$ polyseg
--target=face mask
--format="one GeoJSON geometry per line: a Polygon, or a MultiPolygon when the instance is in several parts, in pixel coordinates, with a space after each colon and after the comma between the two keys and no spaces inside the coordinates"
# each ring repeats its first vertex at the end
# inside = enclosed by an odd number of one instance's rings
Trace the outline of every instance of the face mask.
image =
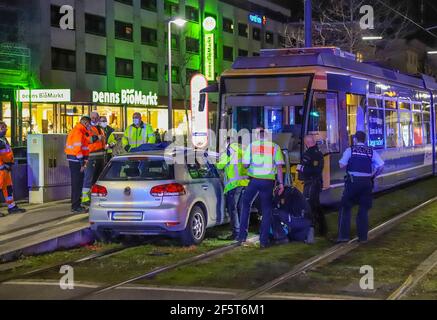
{"type": "Polygon", "coordinates": [[[140,119],[135,118],[134,120],[133,118],[133,122],[135,125],[139,125],[141,121],[140,119]]]}
{"type": "Polygon", "coordinates": [[[108,125],[108,123],[106,122],[101,122],[100,125],[102,128],[106,128],[108,125]]]}
{"type": "Polygon", "coordinates": [[[96,126],[99,124],[96,122],[92,121],[91,124],[92,126],[96,126]]]}

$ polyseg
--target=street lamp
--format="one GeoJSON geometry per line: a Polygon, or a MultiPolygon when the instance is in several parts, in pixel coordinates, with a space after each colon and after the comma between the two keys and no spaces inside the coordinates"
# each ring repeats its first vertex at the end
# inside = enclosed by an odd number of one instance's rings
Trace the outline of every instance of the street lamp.
{"type": "Polygon", "coordinates": [[[172,111],[173,113],[172,104],[172,64],[171,41],[171,24],[175,24],[179,27],[183,27],[186,23],[187,21],[181,18],[173,18],[175,19],[170,19],[168,22],[168,131],[169,133],[173,126],[173,117],[172,111]]]}

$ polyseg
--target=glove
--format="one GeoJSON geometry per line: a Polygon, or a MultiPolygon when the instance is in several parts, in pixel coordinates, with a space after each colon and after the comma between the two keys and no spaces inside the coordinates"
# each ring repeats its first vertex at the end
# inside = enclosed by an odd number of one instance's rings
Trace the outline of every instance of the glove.
{"type": "Polygon", "coordinates": [[[125,151],[128,152],[129,152],[130,148],[130,145],[126,145],[124,148],[125,151]]]}
{"type": "Polygon", "coordinates": [[[99,140],[99,137],[95,135],[94,134],[91,138],[91,143],[93,143],[99,140]]]}

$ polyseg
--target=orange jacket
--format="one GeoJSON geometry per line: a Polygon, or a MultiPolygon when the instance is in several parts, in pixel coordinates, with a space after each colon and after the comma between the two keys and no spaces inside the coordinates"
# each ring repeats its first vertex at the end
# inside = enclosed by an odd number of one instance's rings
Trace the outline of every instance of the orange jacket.
{"type": "Polygon", "coordinates": [[[68,160],[71,161],[80,162],[88,158],[89,154],[89,149],[90,133],[84,125],[79,122],[70,132],[67,138],[65,150],[66,155],[68,160]]]}
{"type": "Polygon", "coordinates": [[[105,134],[103,129],[97,126],[91,126],[90,135],[90,142],[89,146],[90,156],[97,155],[104,155],[106,140],[105,134]],[[98,136],[100,135],[104,137],[102,140],[98,140],[94,142],[91,140],[93,136],[98,136]]]}
{"type": "Polygon", "coordinates": [[[8,141],[5,137],[1,137],[3,138],[0,138],[0,167],[5,165],[4,164],[12,165],[14,162],[14,157],[12,149],[8,141]]]}

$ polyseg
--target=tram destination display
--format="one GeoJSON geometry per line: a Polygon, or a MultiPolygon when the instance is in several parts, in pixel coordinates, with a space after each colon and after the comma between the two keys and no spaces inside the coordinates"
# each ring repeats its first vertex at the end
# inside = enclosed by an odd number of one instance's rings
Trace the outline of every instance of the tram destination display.
{"type": "Polygon", "coordinates": [[[373,109],[369,109],[368,125],[369,129],[369,145],[376,148],[380,148],[384,146],[384,121],[383,116],[384,118],[383,110],[373,109]]]}

